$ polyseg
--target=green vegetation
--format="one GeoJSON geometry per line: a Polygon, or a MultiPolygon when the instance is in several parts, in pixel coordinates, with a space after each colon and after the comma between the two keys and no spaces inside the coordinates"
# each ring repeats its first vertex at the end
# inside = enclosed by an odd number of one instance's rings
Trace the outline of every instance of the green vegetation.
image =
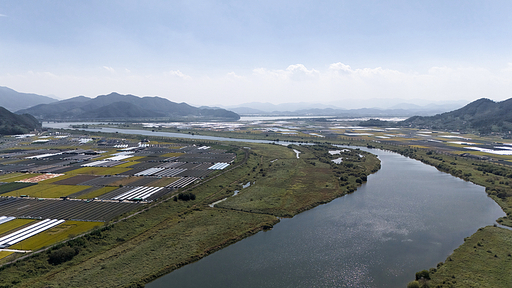
{"type": "Polygon", "coordinates": [[[97,189],[83,195],[78,196],[77,199],[92,199],[96,197],[98,197],[104,194],[114,190],[118,188],[119,187],[101,187],[97,189]]]}
{"type": "Polygon", "coordinates": [[[41,124],[33,116],[28,114],[18,115],[13,113],[9,111],[3,107],[0,107],[0,135],[8,135],[23,134],[41,128],[41,124]]]}
{"type": "Polygon", "coordinates": [[[16,176],[9,177],[7,176],[11,174],[4,175],[6,176],[6,178],[1,180],[3,182],[8,182],[8,183],[22,180],[30,178],[41,175],[40,173],[14,173],[16,176]]]}
{"type": "Polygon", "coordinates": [[[1,185],[0,186],[0,194],[2,194],[10,192],[15,190],[20,189],[31,186],[36,185],[38,184],[34,183],[27,183],[15,182],[11,182],[13,183],[9,183],[1,185]]]}
{"type": "Polygon", "coordinates": [[[130,170],[130,168],[108,167],[110,168],[104,167],[85,167],[74,170],[64,173],[67,175],[77,175],[81,174],[100,175],[114,175],[125,172],[130,170]]]}
{"type": "Polygon", "coordinates": [[[91,187],[91,186],[56,185],[52,184],[39,184],[32,186],[2,194],[2,196],[14,196],[27,195],[32,197],[47,198],[55,198],[64,197],[91,187]]]}
{"type": "Polygon", "coordinates": [[[366,179],[367,175],[378,170],[380,166],[380,162],[375,156],[365,152],[351,150],[343,155],[346,161],[342,164],[336,164],[330,160],[334,158],[327,151],[339,149],[328,145],[317,145],[309,147],[293,146],[294,149],[302,151],[298,159],[292,149],[277,145],[255,146],[251,153],[251,172],[241,183],[256,181],[256,184],[242,190],[237,183],[226,189],[232,192],[235,188],[242,191],[237,195],[229,198],[225,201],[217,204],[217,207],[275,215],[281,217],[291,217],[303,211],[332,200],[347,193],[353,192],[366,179]],[[359,153],[365,156],[359,158],[359,153]],[[261,155],[258,160],[257,155],[261,155]]]}
{"type": "Polygon", "coordinates": [[[444,263],[439,263],[436,268],[431,268],[428,283],[429,287],[437,287],[441,288],[450,287],[512,287],[512,278],[510,277],[512,269],[512,233],[506,229],[488,226],[484,228],[480,228],[476,233],[465,239],[465,242],[450,255],[444,263]]]}
{"type": "MultiPolygon", "coordinates": [[[[269,229],[280,220],[274,215],[293,215],[352,191],[361,179],[379,167],[379,161],[375,156],[359,151],[347,152],[347,160],[353,153],[352,165],[339,165],[331,162],[332,157],[326,151],[334,148],[328,145],[313,149],[302,147],[292,147],[302,151],[298,160],[291,148],[276,145],[250,144],[251,149],[245,151],[234,146],[226,147],[237,155],[235,163],[224,171],[219,171],[207,178],[207,182],[185,189],[178,190],[176,195],[188,195],[188,201],[179,200],[154,203],[151,209],[112,225],[108,225],[89,234],[23,260],[0,268],[0,286],[35,287],[137,287],[188,263],[195,261],[211,253],[264,229],[269,229]],[[234,189],[241,189],[240,183],[257,182],[241,192],[240,196],[270,187],[273,181],[293,181],[293,185],[280,187],[266,194],[267,199],[258,204],[258,213],[247,212],[241,204],[234,209],[210,208],[208,204],[233,194],[234,189]],[[350,174],[342,177],[345,172],[350,174]]],[[[39,240],[33,237],[15,245],[19,249],[37,249],[36,242],[46,246],[58,241],[42,232],[39,240]]],[[[68,228],[65,233],[57,233],[62,241],[72,234],[77,235],[81,233],[68,228]]],[[[1,261],[9,261],[16,257],[10,254],[1,261]]],[[[91,170],[81,170],[91,174],[91,170]]]]}

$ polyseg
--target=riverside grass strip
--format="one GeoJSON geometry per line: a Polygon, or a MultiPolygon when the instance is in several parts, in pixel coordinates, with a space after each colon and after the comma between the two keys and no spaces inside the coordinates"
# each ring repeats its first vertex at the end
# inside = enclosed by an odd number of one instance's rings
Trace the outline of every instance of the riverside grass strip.
{"type": "Polygon", "coordinates": [[[489,226],[484,228],[480,228],[476,233],[465,239],[465,242],[450,255],[443,264],[442,261],[430,274],[429,287],[437,287],[441,288],[454,287],[481,287],[485,288],[504,287],[512,287],[512,278],[509,273],[512,269],[512,234],[510,230],[489,226]]]}

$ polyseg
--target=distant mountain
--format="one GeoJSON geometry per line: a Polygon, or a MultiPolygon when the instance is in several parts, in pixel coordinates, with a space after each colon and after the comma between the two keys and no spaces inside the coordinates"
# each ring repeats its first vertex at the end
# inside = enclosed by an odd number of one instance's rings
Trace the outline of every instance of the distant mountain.
{"type": "Polygon", "coordinates": [[[90,120],[133,120],[137,119],[160,120],[191,120],[208,119],[231,120],[237,120],[241,117],[234,112],[223,109],[202,109],[191,106],[185,103],[176,103],[160,97],[139,97],[132,95],[123,95],[116,93],[112,93],[107,95],[101,95],[94,98],[89,98],[81,96],[49,104],[42,104],[29,108],[18,111],[15,113],[28,113],[41,120],[63,120],[67,121],[90,120]]]}
{"type": "MultiPolygon", "coordinates": [[[[403,102],[386,108],[373,108],[369,107],[365,108],[349,109],[342,108],[331,105],[326,105],[310,103],[288,103],[276,105],[269,103],[264,103],[254,102],[242,104],[238,106],[227,108],[230,110],[242,115],[268,115],[291,116],[303,116],[307,115],[324,116],[355,117],[388,116],[408,117],[416,115],[425,116],[429,116],[449,111],[457,108],[466,103],[462,104],[459,102],[443,102],[444,104],[429,103],[423,106],[403,102]]],[[[374,107],[374,102],[368,101],[374,107]]]]}
{"type": "Polygon", "coordinates": [[[18,115],[13,113],[2,107],[0,107],[0,135],[7,135],[24,134],[37,129],[41,128],[41,124],[32,116],[28,114],[18,115]]]}
{"type": "Polygon", "coordinates": [[[428,117],[415,116],[398,123],[399,125],[411,127],[435,129],[443,129],[455,131],[461,130],[466,131],[475,131],[484,134],[489,134],[493,132],[504,133],[509,133],[512,129],[512,98],[501,102],[495,102],[489,99],[482,98],[468,104],[460,109],[428,117]]]}
{"type": "Polygon", "coordinates": [[[58,101],[58,100],[45,96],[29,93],[21,93],[7,87],[0,86],[0,106],[1,106],[12,112],[17,111],[21,109],[25,109],[39,104],[46,104],[58,101]]]}

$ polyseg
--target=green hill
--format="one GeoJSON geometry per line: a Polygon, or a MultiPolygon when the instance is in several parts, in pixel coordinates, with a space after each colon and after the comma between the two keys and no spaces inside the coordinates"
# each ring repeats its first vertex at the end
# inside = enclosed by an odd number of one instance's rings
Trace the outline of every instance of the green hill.
{"type": "Polygon", "coordinates": [[[501,102],[495,102],[489,99],[483,98],[470,103],[462,108],[452,111],[428,117],[415,116],[398,123],[398,125],[408,127],[458,131],[477,132],[481,134],[500,133],[508,133],[512,131],[512,98],[501,102]]]}
{"type": "Polygon", "coordinates": [[[12,113],[6,109],[0,106],[0,135],[7,135],[24,134],[37,129],[41,128],[41,124],[31,115],[27,114],[19,115],[12,113]]]}

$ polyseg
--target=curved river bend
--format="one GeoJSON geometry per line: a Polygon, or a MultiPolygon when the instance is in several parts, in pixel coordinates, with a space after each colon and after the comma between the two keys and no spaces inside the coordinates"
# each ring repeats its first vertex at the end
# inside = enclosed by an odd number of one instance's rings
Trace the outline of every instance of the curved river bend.
{"type": "Polygon", "coordinates": [[[221,250],[192,264],[185,266],[146,285],[150,288],[173,287],[392,287],[405,287],[408,282],[414,279],[415,272],[435,266],[463,243],[464,238],[473,234],[480,227],[494,224],[496,219],[505,215],[499,206],[485,194],[484,188],[443,173],[420,162],[386,151],[368,150],[378,155],[382,162],[382,169],[369,177],[368,182],[355,192],[300,214],[291,219],[283,219],[271,231],[261,232],[221,250]]]}
{"type": "MultiPolygon", "coordinates": [[[[433,167],[391,152],[364,149],[379,156],[382,162],[382,169],[369,177],[368,181],[355,192],[300,214],[290,219],[283,219],[270,231],[262,232],[238,242],[200,260],[170,273],[145,286],[150,288],[179,287],[387,287],[405,287],[408,282],[414,279],[415,272],[435,266],[463,243],[464,238],[473,234],[480,227],[494,224],[496,219],[505,215],[499,206],[485,194],[484,188],[438,171],[433,167]]],[[[117,129],[108,128],[95,131],[133,134],[229,141],[269,143],[264,141],[214,137],[186,134],[117,129]]]]}

